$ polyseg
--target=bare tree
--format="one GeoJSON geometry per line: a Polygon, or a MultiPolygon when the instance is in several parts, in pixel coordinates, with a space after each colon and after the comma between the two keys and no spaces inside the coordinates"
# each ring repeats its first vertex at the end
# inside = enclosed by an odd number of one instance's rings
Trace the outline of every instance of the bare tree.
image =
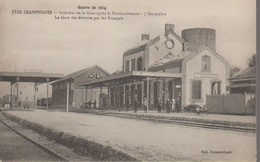
{"type": "Polygon", "coordinates": [[[233,76],[241,70],[241,68],[237,66],[231,66],[230,73],[230,77],[232,77],[233,76]]]}
{"type": "Polygon", "coordinates": [[[247,63],[249,67],[256,66],[256,54],[254,54],[249,58],[247,59],[247,63]]]}

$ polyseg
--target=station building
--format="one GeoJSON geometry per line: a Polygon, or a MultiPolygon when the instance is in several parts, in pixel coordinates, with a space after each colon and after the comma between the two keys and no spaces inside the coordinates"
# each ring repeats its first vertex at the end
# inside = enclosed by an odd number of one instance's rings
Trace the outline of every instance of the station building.
{"type": "Polygon", "coordinates": [[[256,90],[256,67],[254,66],[250,66],[243,70],[242,70],[233,76],[234,77],[229,78],[230,84],[230,93],[246,93],[255,94],[256,90]]]}
{"type": "Polygon", "coordinates": [[[181,99],[181,105],[184,106],[195,103],[195,104],[206,105],[206,95],[215,94],[222,94],[226,93],[226,88],[229,82],[228,81],[230,68],[229,64],[221,55],[216,52],[216,30],[207,28],[196,28],[186,29],[181,32],[181,36],[176,33],[173,24],[165,24],[164,35],[150,39],[150,35],[146,34],[141,34],[141,41],[133,47],[125,51],[122,58],[123,63],[122,70],[116,72],[111,75],[94,80],[86,81],[79,84],[80,86],[91,87],[108,87],[108,104],[110,108],[129,107],[133,107],[134,99],[137,98],[141,106],[145,96],[148,101],[148,108],[153,110],[161,100],[164,106],[167,99],[181,99]]]}
{"type": "Polygon", "coordinates": [[[86,89],[85,87],[79,86],[78,87],[78,83],[80,83],[83,81],[90,81],[98,79],[110,75],[110,73],[109,73],[102,68],[96,65],[95,65],[67,75],[64,77],[51,83],[52,87],[52,103],[53,107],[58,108],[63,108],[63,110],[66,106],[67,100],[67,92],[70,92],[68,93],[69,101],[69,106],[71,107],[78,108],[85,103],[90,102],[94,103],[92,102],[96,101],[98,107],[99,101],[99,97],[100,93],[107,93],[107,91],[106,87],[90,88],[86,89]]]}

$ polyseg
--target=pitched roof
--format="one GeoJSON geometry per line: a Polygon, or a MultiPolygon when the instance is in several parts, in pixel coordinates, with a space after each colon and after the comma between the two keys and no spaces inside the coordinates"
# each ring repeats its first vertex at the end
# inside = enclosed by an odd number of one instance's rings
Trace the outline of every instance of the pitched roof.
{"type": "Polygon", "coordinates": [[[138,52],[144,50],[147,45],[149,46],[159,41],[160,39],[159,35],[158,37],[155,38],[150,40],[144,40],[140,42],[136,45],[126,51],[125,51],[123,55],[125,56],[133,54],[138,52]]]}
{"type": "Polygon", "coordinates": [[[173,36],[179,41],[182,43],[186,42],[185,41],[184,39],[177,34],[171,29],[168,29],[167,33],[165,34],[167,35],[171,34],[173,36]]]}
{"type": "Polygon", "coordinates": [[[198,54],[205,50],[209,51],[211,53],[218,59],[224,63],[225,65],[229,67],[230,66],[227,60],[224,59],[224,57],[217,53],[215,52],[217,51],[215,51],[206,44],[204,44],[202,45],[195,50],[192,50],[190,54],[188,54],[185,58],[184,56],[184,61],[186,62],[190,60],[198,54]]]}
{"type": "Polygon", "coordinates": [[[247,68],[243,70],[242,70],[236,74],[232,77],[229,79],[232,80],[243,79],[252,78],[256,78],[256,68],[255,66],[251,66],[247,68]]]}
{"type": "Polygon", "coordinates": [[[170,64],[174,63],[172,64],[178,63],[178,64],[175,65],[179,65],[179,62],[180,62],[186,57],[194,51],[190,51],[186,50],[184,51],[183,51],[177,54],[173,54],[170,52],[160,59],[155,62],[155,63],[150,66],[149,70],[153,71],[154,70],[160,70],[164,69],[166,65],[170,64]]]}
{"type": "Polygon", "coordinates": [[[181,53],[175,54],[173,54],[170,52],[163,57],[157,61],[152,65],[151,66],[151,67],[164,64],[168,64],[172,62],[175,62],[177,60],[181,60],[185,58],[190,55],[190,54],[203,47],[207,45],[205,44],[201,45],[196,47],[198,48],[192,50],[188,49],[180,52],[181,53]]]}
{"type": "Polygon", "coordinates": [[[111,74],[112,75],[122,74],[123,72],[123,67],[120,67],[120,68],[116,70],[116,71],[111,74]]]}
{"type": "Polygon", "coordinates": [[[53,83],[57,83],[63,81],[76,78],[77,77],[94,68],[98,68],[108,75],[110,75],[109,73],[99,66],[97,65],[92,66],[81,70],[80,70],[67,75],[64,77],[52,83],[53,85],[53,83]]]}
{"type": "Polygon", "coordinates": [[[182,56],[178,54],[179,55],[174,55],[170,53],[169,53],[162,58],[149,67],[149,71],[158,71],[174,67],[176,67],[180,66],[180,62],[182,61],[182,56]]]}
{"type": "Polygon", "coordinates": [[[131,49],[141,47],[139,46],[145,45],[150,41],[146,39],[145,39],[141,41],[132,47],[131,49]]]}
{"type": "Polygon", "coordinates": [[[174,60],[180,58],[179,55],[175,55],[170,52],[169,53],[165,55],[154,63],[155,64],[153,64],[149,67],[154,67],[163,65],[171,60],[174,60]]]}
{"type": "Polygon", "coordinates": [[[169,53],[156,62],[150,66],[149,70],[153,71],[154,70],[162,70],[167,67],[168,64],[173,64],[172,66],[168,66],[169,67],[179,66],[180,65],[179,63],[184,60],[193,58],[195,55],[206,49],[213,53],[216,57],[225,62],[225,64],[228,64],[228,62],[220,55],[214,51],[209,47],[205,44],[201,44],[196,47],[197,48],[191,49],[187,49],[183,51],[176,55],[177,54],[171,54],[169,53]]]}

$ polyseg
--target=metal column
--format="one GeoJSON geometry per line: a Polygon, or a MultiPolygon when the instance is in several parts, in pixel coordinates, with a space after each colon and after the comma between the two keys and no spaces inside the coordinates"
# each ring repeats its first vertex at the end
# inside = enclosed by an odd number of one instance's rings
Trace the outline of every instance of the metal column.
{"type": "MultiPolygon", "coordinates": [[[[20,100],[19,93],[19,77],[17,77],[17,98],[18,104],[20,100]]],[[[19,107],[19,104],[18,105],[19,107]]]]}
{"type": "Polygon", "coordinates": [[[48,90],[49,82],[49,78],[47,78],[47,93],[46,106],[47,111],[48,109],[49,104],[48,101],[48,90]]]}
{"type": "Polygon", "coordinates": [[[103,91],[102,93],[103,88],[102,90],[103,86],[100,86],[100,93],[98,97],[99,104],[98,105],[99,109],[103,109],[103,104],[101,99],[102,97],[102,95],[103,91]]]}
{"type": "Polygon", "coordinates": [[[91,103],[93,99],[93,88],[91,86],[91,103]]]}
{"type": "Polygon", "coordinates": [[[37,99],[36,95],[37,89],[37,83],[35,83],[34,88],[35,92],[34,90],[34,110],[36,110],[37,106],[37,100],[35,99],[37,99]]]}
{"type": "Polygon", "coordinates": [[[68,114],[69,104],[69,82],[67,82],[67,100],[66,107],[66,111],[68,114]]]}
{"type": "Polygon", "coordinates": [[[109,108],[111,103],[110,98],[111,96],[110,91],[110,87],[108,87],[108,108],[109,108]]]}
{"type": "Polygon", "coordinates": [[[162,79],[162,82],[163,86],[162,84],[163,88],[163,104],[164,106],[166,102],[165,91],[165,79],[162,79]]]}
{"type": "Polygon", "coordinates": [[[148,101],[147,108],[147,113],[149,111],[150,103],[150,91],[149,93],[150,87],[150,81],[149,83],[150,77],[147,77],[147,103],[148,101]]]}
{"type": "Polygon", "coordinates": [[[12,81],[11,83],[11,87],[10,100],[10,108],[12,111],[12,81]]]}
{"type": "MultiPolygon", "coordinates": [[[[88,87],[86,85],[86,103],[88,104],[88,87]]],[[[89,105],[87,105],[87,106],[88,106],[89,105]]]]}
{"type": "Polygon", "coordinates": [[[125,92],[125,84],[123,84],[123,105],[125,105],[125,95],[126,97],[125,92]]]}
{"type": "Polygon", "coordinates": [[[144,100],[145,95],[144,97],[144,81],[141,82],[142,88],[142,93],[141,91],[142,95],[141,93],[142,99],[142,104],[144,100]]]}

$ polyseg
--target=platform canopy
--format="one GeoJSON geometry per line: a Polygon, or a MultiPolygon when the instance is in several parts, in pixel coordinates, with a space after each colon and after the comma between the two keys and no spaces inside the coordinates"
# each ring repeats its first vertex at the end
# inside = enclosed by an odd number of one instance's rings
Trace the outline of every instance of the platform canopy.
{"type": "Polygon", "coordinates": [[[58,79],[60,79],[65,75],[58,73],[52,73],[34,72],[0,72],[0,81],[11,82],[11,83],[20,82],[29,82],[40,83],[51,82],[58,79]]]}
{"type": "Polygon", "coordinates": [[[158,72],[154,72],[136,71],[131,71],[131,72],[120,74],[112,75],[102,78],[94,80],[78,83],[79,86],[86,86],[91,87],[106,86],[123,83],[129,83],[146,79],[147,79],[148,76],[150,79],[157,78],[165,78],[163,79],[169,78],[167,79],[174,78],[181,78],[183,74],[179,73],[172,73],[158,72]]]}

